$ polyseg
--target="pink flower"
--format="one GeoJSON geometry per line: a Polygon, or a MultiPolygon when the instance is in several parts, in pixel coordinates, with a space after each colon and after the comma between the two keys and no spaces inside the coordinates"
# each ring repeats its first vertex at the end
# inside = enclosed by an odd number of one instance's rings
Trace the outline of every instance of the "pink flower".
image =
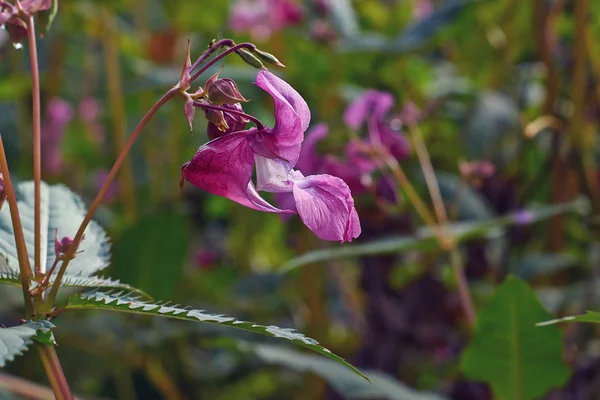
{"type": "Polygon", "coordinates": [[[300,157],[302,141],[310,120],[310,111],[305,101],[289,84],[267,71],[260,71],[257,76],[255,84],[270,94],[274,102],[275,124],[273,128],[263,127],[230,133],[212,140],[198,149],[192,160],[182,166],[182,178],[207,192],[225,197],[256,210],[283,214],[297,213],[293,210],[276,208],[261,197],[256,190],[276,193],[291,193],[298,213],[305,225],[319,237],[325,240],[351,241],[360,234],[360,223],[349,188],[342,179],[329,175],[315,175],[306,177],[300,172],[293,169],[300,157]],[[257,181],[256,187],[251,179],[255,165],[257,181]]]}
{"type": "Polygon", "coordinates": [[[53,98],[47,103],[46,116],[41,132],[42,138],[42,145],[44,157],[42,157],[42,165],[44,172],[51,175],[55,175],[60,172],[62,165],[62,160],[61,145],[64,132],[69,122],[73,119],[74,115],[72,106],[65,100],[58,98],[53,98]]]}
{"type": "Polygon", "coordinates": [[[265,41],[274,33],[288,26],[296,25],[301,21],[303,16],[301,7],[296,3],[290,0],[238,0],[233,5],[229,23],[232,30],[236,32],[249,32],[254,40],[259,41],[265,41]]]}

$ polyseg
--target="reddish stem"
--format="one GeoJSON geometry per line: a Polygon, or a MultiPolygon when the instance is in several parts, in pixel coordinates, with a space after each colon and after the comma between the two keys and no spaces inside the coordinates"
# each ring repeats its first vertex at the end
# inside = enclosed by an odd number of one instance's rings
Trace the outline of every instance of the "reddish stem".
{"type": "Polygon", "coordinates": [[[24,299],[26,313],[26,317],[30,318],[34,313],[29,290],[30,281],[32,277],[32,273],[25,241],[14,188],[12,182],[9,171],[5,152],[1,135],[0,136],[0,168],[2,172],[7,195],[7,200],[9,205],[18,258],[21,282],[24,299]]]}
{"type": "Polygon", "coordinates": [[[32,80],[32,104],[33,114],[32,118],[33,130],[33,167],[34,189],[34,255],[35,279],[40,280],[43,272],[41,262],[41,121],[40,88],[38,62],[37,50],[35,32],[35,24],[33,16],[27,18],[27,32],[32,80]]]}
{"type": "Polygon", "coordinates": [[[231,47],[236,45],[232,39],[222,39],[218,41],[213,43],[212,43],[210,47],[199,57],[189,69],[190,75],[196,67],[197,67],[207,58],[215,51],[219,48],[224,47],[231,47]]]}
{"type": "Polygon", "coordinates": [[[240,116],[254,122],[259,130],[263,130],[264,126],[261,121],[257,118],[253,116],[240,111],[230,109],[210,104],[206,103],[198,102],[194,102],[193,105],[200,108],[207,109],[217,110],[222,112],[240,116]]]}
{"type": "Polygon", "coordinates": [[[38,344],[38,348],[41,360],[49,380],[50,385],[55,395],[56,399],[61,400],[70,400],[74,399],[54,347],[53,345],[43,344],[38,344]]]}
{"type": "Polygon", "coordinates": [[[241,43],[229,48],[225,51],[214,58],[201,68],[191,77],[190,82],[195,80],[210,67],[226,56],[240,49],[245,48],[251,51],[257,48],[253,43],[241,43]]]}
{"type": "Polygon", "coordinates": [[[125,160],[134,143],[141,131],[149,121],[164,104],[180,92],[178,87],[173,87],[159,99],[157,103],[153,106],[141,120],[129,138],[115,162],[98,194],[92,203],[79,228],[65,256],[62,264],[55,280],[51,288],[46,304],[46,308],[51,308],[54,302],[67,267],[71,259],[73,258],[86,229],[98,207],[99,207],[111,184],[114,180],[118,171],[125,160]]]}

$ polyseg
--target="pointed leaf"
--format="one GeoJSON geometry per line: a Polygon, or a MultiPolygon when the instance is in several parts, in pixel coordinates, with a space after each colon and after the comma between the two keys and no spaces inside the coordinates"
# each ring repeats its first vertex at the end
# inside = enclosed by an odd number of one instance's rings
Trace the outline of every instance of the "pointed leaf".
{"type": "Polygon", "coordinates": [[[312,372],[327,380],[337,392],[347,399],[375,399],[388,400],[442,400],[443,398],[433,393],[421,392],[414,390],[391,376],[379,371],[365,371],[371,382],[366,381],[347,369],[329,360],[313,355],[304,353],[278,346],[262,344],[243,343],[241,346],[243,350],[251,351],[267,363],[281,365],[299,372],[312,372]]]}
{"type": "Polygon", "coordinates": [[[12,361],[16,355],[21,355],[34,340],[49,344],[53,342],[51,330],[55,326],[47,321],[41,320],[36,322],[29,321],[21,325],[7,328],[0,328],[0,367],[4,367],[7,361],[12,361]]]}
{"type": "Polygon", "coordinates": [[[18,272],[11,270],[4,270],[0,269],[0,284],[12,285],[21,287],[21,281],[18,272]]]}
{"type": "Polygon", "coordinates": [[[99,292],[95,290],[88,292],[72,295],[69,299],[65,309],[90,309],[109,310],[146,315],[150,315],[197,322],[210,323],[240,329],[273,337],[285,339],[321,354],[345,366],[364,378],[369,380],[364,374],[341,358],[320,345],[317,341],[296,332],[292,329],[281,328],[276,326],[264,326],[255,324],[251,322],[240,321],[234,318],[218,314],[210,314],[203,311],[179,306],[173,306],[162,303],[153,303],[140,300],[139,297],[126,293],[99,292]]]}
{"type": "MultiPolygon", "coordinates": [[[[343,258],[348,258],[371,255],[394,254],[412,250],[426,251],[440,249],[433,232],[428,227],[422,227],[412,236],[399,236],[384,238],[360,244],[346,244],[342,246],[308,252],[290,260],[280,268],[284,273],[308,264],[343,258]]],[[[496,218],[472,222],[463,222],[450,224],[448,229],[458,243],[467,241],[474,238],[482,238],[495,235],[503,234],[505,228],[516,225],[523,224],[523,214],[528,218],[527,223],[533,223],[559,214],[575,212],[576,213],[585,214],[589,212],[589,203],[581,197],[573,202],[515,213],[496,218]]]]}
{"type": "MultiPolygon", "coordinates": [[[[42,265],[44,272],[50,267],[55,259],[54,241],[55,237],[55,230],[58,229],[59,237],[74,236],[85,215],[86,210],[80,197],[63,185],[48,185],[42,181],[41,189],[42,265]]],[[[79,247],[80,254],[70,262],[67,272],[71,275],[82,275],[89,276],[108,265],[110,246],[104,230],[92,220],[85,232],[85,238],[79,247]]],[[[32,181],[19,183],[16,187],[16,194],[30,260],[33,267],[34,249],[34,186],[32,181]]],[[[14,271],[18,271],[17,253],[14,239],[9,207],[7,203],[0,211],[0,253],[4,254],[10,268],[14,271]]]]}
{"type": "Polygon", "coordinates": [[[552,325],[563,322],[575,322],[596,323],[600,323],[600,312],[590,311],[586,311],[586,314],[579,315],[575,316],[570,316],[538,323],[537,326],[543,326],[552,325]]]}
{"type": "Polygon", "coordinates": [[[525,400],[539,398],[550,389],[562,386],[567,382],[570,372],[562,360],[562,342],[561,333],[558,327],[541,328],[534,325],[538,322],[547,319],[549,315],[542,307],[534,292],[522,281],[510,275],[496,291],[485,307],[478,313],[474,335],[470,344],[463,355],[462,364],[463,371],[468,378],[486,382],[490,384],[496,397],[502,399],[525,400]]]}

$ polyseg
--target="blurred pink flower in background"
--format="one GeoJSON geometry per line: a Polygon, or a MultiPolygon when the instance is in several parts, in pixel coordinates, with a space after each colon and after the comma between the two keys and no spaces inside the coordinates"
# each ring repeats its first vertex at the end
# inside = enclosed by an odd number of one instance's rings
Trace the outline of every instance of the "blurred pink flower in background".
{"type": "Polygon", "coordinates": [[[74,115],[73,107],[66,101],[60,98],[53,98],[48,103],[46,109],[46,117],[43,124],[41,133],[42,137],[42,151],[44,156],[42,158],[42,167],[44,174],[51,175],[55,175],[59,173],[61,169],[63,161],[61,151],[61,145],[64,132],[68,123],[73,119],[74,115]]]}
{"type": "Polygon", "coordinates": [[[239,0],[233,3],[229,21],[230,28],[236,33],[249,32],[253,40],[258,41],[266,41],[274,33],[286,27],[299,24],[303,18],[303,14],[301,6],[297,3],[291,0],[239,0]]]}
{"type": "Polygon", "coordinates": [[[413,16],[416,21],[420,21],[426,18],[432,14],[434,10],[434,5],[432,0],[416,0],[413,7],[413,16]]]}
{"type": "MultiPolygon", "coordinates": [[[[94,174],[94,178],[95,190],[99,191],[106,180],[109,174],[109,170],[105,169],[97,169],[94,174]]],[[[118,195],[118,187],[116,181],[114,181],[110,184],[109,188],[104,197],[104,203],[110,203],[116,200],[118,195]]]]}
{"type": "Polygon", "coordinates": [[[103,126],[98,121],[101,111],[99,102],[94,97],[85,97],[80,103],[78,108],[79,116],[87,130],[90,134],[92,139],[95,143],[100,145],[104,143],[105,139],[105,132],[103,126]]]}

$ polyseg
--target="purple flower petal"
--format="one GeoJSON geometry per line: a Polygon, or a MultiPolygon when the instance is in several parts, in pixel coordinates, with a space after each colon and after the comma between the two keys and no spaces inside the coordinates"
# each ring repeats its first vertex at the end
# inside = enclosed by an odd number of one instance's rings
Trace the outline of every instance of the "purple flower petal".
{"type": "Polygon", "coordinates": [[[257,190],[265,191],[275,193],[290,192],[292,189],[290,179],[289,181],[291,168],[288,162],[277,158],[271,159],[255,154],[257,184],[256,186],[257,190]]]}
{"type": "Polygon", "coordinates": [[[372,117],[379,121],[394,107],[394,98],[390,93],[369,89],[361,96],[350,104],[346,109],[344,113],[344,121],[347,126],[355,130],[361,127],[368,119],[372,117]]]}
{"type": "Polygon", "coordinates": [[[317,172],[322,161],[321,157],[316,153],[316,146],[318,142],[327,136],[328,132],[328,126],[324,123],[320,123],[312,128],[306,135],[306,138],[303,143],[299,158],[295,166],[299,170],[307,175],[317,172]]]}
{"type": "Polygon", "coordinates": [[[344,181],[339,178],[328,175],[313,175],[302,179],[294,180],[293,193],[299,215],[306,226],[310,229],[320,238],[325,240],[350,241],[360,235],[361,229],[359,220],[349,188],[344,181]]]}
{"type": "Polygon", "coordinates": [[[260,197],[251,181],[254,162],[254,153],[248,141],[250,131],[242,131],[229,134],[215,139],[200,147],[190,162],[183,165],[182,170],[183,179],[200,188],[212,194],[222,196],[253,209],[266,212],[285,213],[294,213],[289,210],[281,210],[273,206],[260,197]]]}
{"type": "Polygon", "coordinates": [[[270,131],[270,135],[266,135],[267,143],[273,153],[277,156],[289,162],[291,167],[295,166],[299,156],[302,142],[304,137],[304,133],[308,127],[310,120],[310,111],[307,104],[297,91],[290,86],[289,84],[268,71],[260,71],[257,76],[255,84],[272,96],[274,103],[275,126],[270,131]]]}

